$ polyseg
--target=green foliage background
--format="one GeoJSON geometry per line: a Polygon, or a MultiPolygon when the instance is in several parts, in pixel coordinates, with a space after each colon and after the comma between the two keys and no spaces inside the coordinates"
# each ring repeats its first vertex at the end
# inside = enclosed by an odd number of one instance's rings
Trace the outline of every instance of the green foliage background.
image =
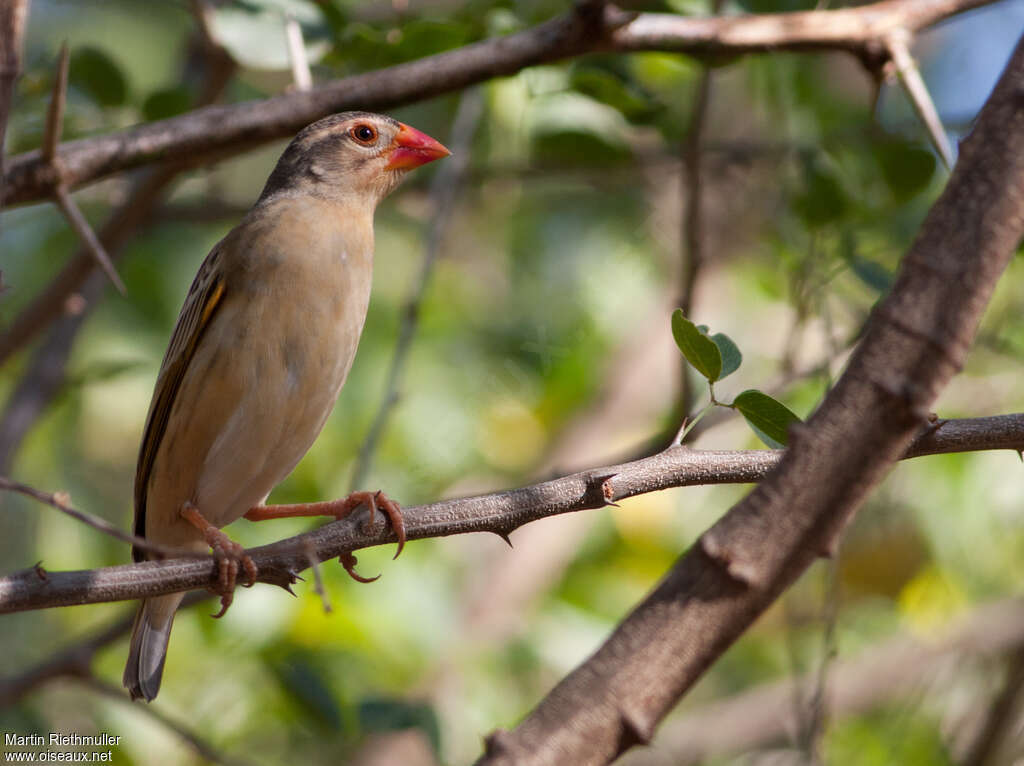
{"type": "MultiPolygon", "coordinates": [[[[656,435],[672,436],[681,359],[672,341],[670,317],[680,293],[680,153],[701,67],[683,56],[649,53],[584,58],[484,84],[485,107],[465,184],[426,296],[409,365],[368,483],[406,504],[502,488],[634,455],[656,435]]],[[[375,733],[418,726],[444,763],[467,763],[491,728],[512,726],[555,682],[588,655],[689,544],[748,488],[705,487],[662,492],[568,520],[545,521],[530,543],[543,560],[545,535],[570,536],[569,557],[525,603],[487,585],[512,554],[497,540],[472,538],[416,542],[394,563],[387,548],[360,553],[361,571],[384,576],[371,586],[352,583],[336,565],[322,572],[333,609],[328,615],[307,583],[294,599],[265,585],[240,593],[227,617],[215,623],[204,606],[178,615],[158,710],[248,763],[343,763],[375,733]]],[[[706,134],[707,216],[711,261],[702,274],[691,319],[727,333],[743,350],[743,369],[715,388],[725,398],[753,386],[769,391],[804,418],[820,399],[946,178],[899,93],[887,86],[873,114],[872,85],[855,61],[841,56],[779,55],[724,62],[717,72],[706,134]]],[[[1020,591],[1024,562],[1020,459],[1010,452],[924,458],[900,466],[860,514],[835,565],[818,565],[723,658],[675,713],[821,663],[825,602],[840,598],[834,646],[846,658],[902,631],[930,637],[973,605],[1020,591]]],[[[76,505],[128,528],[135,455],[155,375],[185,290],[200,260],[254,200],[283,143],[185,175],[157,220],[135,237],[119,266],[129,294],[109,296],[88,322],[73,352],[68,385],[22,447],[11,475],[43,489],[68,489],[76,505]]],[[[186,64],[195,30],[186,3],[33,2],[25,58],[8,140],[11,154],[39,146],[57,47],[66,38],[73,52],[65,138],[93,135],[187,110],[199,86],[186,64]]],[[[551,0],[418,4],[244,0],[218,10],[214,28],[244,66],[228,87],[229,102],[269,96],[289,86],[280,17],[283,8],[301,21],[320,81],[412,59],[540,22],[565,9],[551,0]]],[[[433,168],[421,172],[380,208],[374,297],[356,364],[323,435],[271,501],[298,503],[347,493],[353,460],[378,406],[404,303],[420,265],[431,207],[426,191],[433,168]]],[[[864,715],[829,721],[823,745],[829,764],[952,763],[958,699],[986,705],[1000,677],[995,664],[965,663],[915,695],[864,715]]],[[[186,742],[135,707],[63,679],[0,711],[0,731],[121,734],[114,762],[184,764],[201,760],[186,742]]],[[[1024,410],[1017,360],[1024,342],[1022,265],[1015,262],[1001,284],[966,368],[936,407],[944,418],[1024,410]]],[[[82,569],[127,562],[127,547],[42,507],[6,496],[0,499],[0,550],[6,573],[41,561],[50,569],[82,569]]],[[[77,245],[54,206],[32,205],[3,213],[1,323],[7,323],[54,276],[77,245]]],[[[127,610],[115,604],[17,614],[0,621],[0,675],[14,674],[127,610]]],[[[446,142],[458,95],[393,111],[394,115],[446,142]]],[[[978,47],[978,34],[954,23],[924,37],[916,50],[926,68],[950,46],[978,47]]],[[[703,432],[698,447],[759,447],[737,414],[703,432]]],[[[127,186],[115,178],[77,194],[89,218],[101,222],[127,186]]],[[[247,546],[279,539],[308,524],[239,522],[228,531],[247,546]]],[[[98,656],[96,675],[118,684],[126,648],[124,640],[98,656]]],[[[25,352],[0,370],[0,399],[7,396],[30,360],[25,352]]],[[[668,0],[648,9],[703,14],[703,3],[668,0]]],[[[766,0],[729,10],[777,11],[810,5],[766,0]]],[[[986,12],[1017,24],[1021,4],[1006,2],[986,12]]],[[[977,83],[930,80],[938,97],[977,83]]],[[[672,763],[671,751],[654,751],[634,763],[672,763]]]]}

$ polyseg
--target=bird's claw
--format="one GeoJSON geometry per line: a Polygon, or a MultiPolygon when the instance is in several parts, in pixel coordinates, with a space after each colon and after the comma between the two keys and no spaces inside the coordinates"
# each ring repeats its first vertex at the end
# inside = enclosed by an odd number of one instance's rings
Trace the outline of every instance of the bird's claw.
{"type": "Polygon", "coordinates": [[[210,546],[217,566],[218,576],[216,587],[210,587],[211,591],[221,596],[221,610],[212,616],[218,619],[224,615],[232,603],[239,572],[244,570],[247,580],[244,587],[251,587],[255,584],[258,574],[257,567],[242,545],[234,541],[225,533],[208,522],[193,505],[187,504],[182,511],[183,517],[202,531],[206,542],[210,546]]]}
{"type": "Polygon", "coordinates": [[[216,589],[211,589],[221,596],[221,610],[212,617],[220,619],[232,604],[234,591],[240,571],[244,571],[247,580],[244,587],[251,587],[255,584],[258,573],[257,567],[242,545],[232,540],[225,534],[217,529],[218,535],[210,535],[208,540],[218,567],[218,580],[216,589]]]}
{"type": "Polygon", "coordinates": [[[357,564],[357,558],[350,552],[344,552],[339,557],[339,561],[343,566],[350,577],[361,583],[370,583],[375,581],[380,578],[379,574],[371,578],[367,578],[360,575],[354,570],[357,564]]]}
{"type": "MultiPolygon", "coordinates": [[[[365,491],[354,492],[338,502],[332,513],[339,520],[346,517],[362,505],[366,505],[368,509],[367,531],[372,530],[377,512],[382,512],[388,519],[397,537],[397,548],[394,559],[402,552],[406,541],[405,525],[400,506],[379,490],[375,492],[365,491]]],[[[347,564],[346,569],[352,574],[347,564]]],[[[345,564],[344,558],[341,563],[345,564]]]]}

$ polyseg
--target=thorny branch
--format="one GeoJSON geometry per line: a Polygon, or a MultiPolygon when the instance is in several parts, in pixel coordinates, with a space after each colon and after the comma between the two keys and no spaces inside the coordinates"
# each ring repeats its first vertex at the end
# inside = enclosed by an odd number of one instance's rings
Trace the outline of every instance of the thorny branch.
{"type": "MultiPolygon", "coordinates": [[[[487,531],[505,538],[526,523],[562,513],[599,508],[628,497],[673,487],[761,481],[781,460],[784,452],[771,450],[733,451],[702,451],[678,445],[651,457],[623,464],[592,469],[531,486],[488,495],[442,501],[403,510],[408,540],[487,531]]],[[[45,579],[34,567],[0,579],[0,614],[34,609],[132,599],[206,587],[216,581],[216,568],[209,559],[172,559],[89,570],[45,573],[45,579]]],[[[261,572],[257,580],[289,588],[298,574],[310,566],[309,545],[313,546],[316,561],[325,561],[352,551],[396,541],[393,531],[381,522],[372,530],[364,530],[365,512],[312,531],[248,551],[261,572]]],[[[983,449],[1024,450],[1024,413],[985,418],[941,421],[927,427],[907,451],[905,457],[983,449]]]]}
{"type": "Polygon", "coordinates": [[[847,51],[875,64],[888,58],[884,42],[896,29],[913,33],[949,17],[994,0],[884,0],[868,5],[837,10],[742,16],[698,18],[656,13],[627,13],[611,5],[581,5],[575,10],[522,32],[486,40],[403,64],[341,79],[313,89],[240,104],[210,107],[111,134],[64,143],[57,154],[62,171],[59,179],[37,150],[13,158],[4,178],[4,207],[48,197],[59,182],[75,188],[126,169],[154,161],[239,153],[267,141],[289,136],[303,126],[330,113],[352,108],[382,110],[451,92],[491,78],[513,74],[526,67],[596,52],[671,51],[709,59],[772,51],[847,51]]]}

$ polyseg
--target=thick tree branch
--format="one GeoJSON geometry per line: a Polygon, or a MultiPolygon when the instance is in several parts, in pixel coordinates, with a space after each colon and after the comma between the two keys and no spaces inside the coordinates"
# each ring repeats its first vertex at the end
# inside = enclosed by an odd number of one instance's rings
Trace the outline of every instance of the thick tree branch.
{"type": "MultiPolygon", "coordinates": [[[[488,495],[443,501],[403,510],[409,540],[488,531],[504,537],[526,523],[562,513],[599,508],[624,498],[673,487],[761,481],[780,461],[784,453],[771,450],[733,451],[701,451],[678,445],[656,455],[628,463],[592,469],[531,486],[488,495]]],[[[0,614],[34,609],[132,599],[206,587],[216,581],[215,567],[210,559],[175,559],[79,571],[41,573],[34,567],[0,579],[0,614]]],[[[309,545],[313,546],[316,561],[325,561],[352,551],[396,541],[393,531],[379,522],[375,529],[363,532],[364,512],[288,539],[248,551],[261,571],[258,580],[288,588],[298,573],[310,566],[309,545]]],[[[908,456],[991,449],[1024,450],[1024,412],[989,418],[944,421],[928,428],[908,452],[908,456]],[[989,427],[992,439],[982,445],[978,433],[989,427]]]]}
{"type": "Polygon", "coordinates": [[[775,470],[699,539],[591,658],[566,677],[514,731],[490,736],[480,764],[606,764],[635,744],[649,742],[659,722],[701,675],[817,557],[831,553],[857,508],[907,447],[939,392],[961,367],[990,295],[1024,233],[1024,49],[1022,40],[962,149],[958,164],[906,257],[890,295],[879,304],[847,369],[810,421],[792,431],[790,445],[775,470]]]}
{"type": "Polygon", "coordinates": [[[875,63],[887,57],[883,41],[897,29],[912,33],[957,13],[986,4],[993,0],[885,0],[874,4],[843,10],[710,18],[698,18],[661,14],[632,14],[604,4],[581,4],[576,10],[525,31],[487,40],[410,62],[342,79],[304,92],[296,92],[256,102],[211,107],[107,135],[64,143],[58,153],[60,174],[35,151],[12,158],[4,179],[3,206],[47,198],[61,182],[73,189],[116,172],[155,161],[235,154],[264,142],[289,136],[305,125],[328,114],[352,108],[383,110],[454,91],[488,79],[513,74],[526,67],[594,52],[673,51],[710,59],[777,50],[843,50],[875,63]]]}

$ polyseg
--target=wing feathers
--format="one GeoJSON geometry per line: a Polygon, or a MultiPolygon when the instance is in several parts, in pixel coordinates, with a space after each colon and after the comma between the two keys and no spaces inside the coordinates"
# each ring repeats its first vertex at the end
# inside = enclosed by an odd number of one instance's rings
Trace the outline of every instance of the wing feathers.
{"type": "MultiPolygon", "coordinates": [[[[211,252],[201,266],[191,286],[180,314],[159,374],[141,445],[135,483],[135,535],[145,537],[146,497],[153,464],[167,425],[168,419],[185,374],[203,334],[221,304],[225,291],[225,286],[221,272],[216,267],[222,247],[218,244],[211,252]]],[[[145,560],[145,552],[134,547],[132,553],[134,561],[145,560]]]]}

